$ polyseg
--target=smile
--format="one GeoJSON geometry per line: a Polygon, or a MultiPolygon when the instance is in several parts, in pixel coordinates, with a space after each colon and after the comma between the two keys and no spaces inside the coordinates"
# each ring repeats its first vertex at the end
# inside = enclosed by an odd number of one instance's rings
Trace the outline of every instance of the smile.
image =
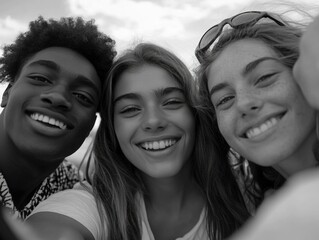
{"type": "Polygon", "coordinates": [[[259,126],[258,127],[250,128],[245,134],[245,136],[249,139],[250,139],[259,135],[263,133],[277,124],[280,118],[278,117],[273,117],[263,123],[259,126]]]}
{"type": "Polygon", "coordinates": [[[63,130],[65,130],[67,127],[68,126],[64,123],[60,121],[46,115],[45,115],[38,113],[32,113],[30,116],[33,120],[44,123],[51,126],[59,128],[63,130]]]}
{"type": "Polygon", "coordinates": [[[141,143],[140,145],[143,149],[148,150],[163,150],[170,147],[174,145],[177,141],[176,139],[166,139],[164,140],[148,142],[141,143]]]}

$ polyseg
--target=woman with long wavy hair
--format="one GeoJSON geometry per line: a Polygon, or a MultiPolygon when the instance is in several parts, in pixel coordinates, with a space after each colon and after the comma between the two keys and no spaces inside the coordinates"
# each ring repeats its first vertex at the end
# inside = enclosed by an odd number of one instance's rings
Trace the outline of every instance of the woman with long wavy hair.
{"type": "Polygon", "coordinates": [[[215,119],[212,123],[220,132],[231,149],[241,156],[242,163],[249,163],[248,171],[249,175],[245,182],[244,192],[257,207],[261,204],[265,197],[281,187],[290,176],[318,165],[313,149],[316,142],[315,119],[315,112],[306,100],[295,80],[293,74],[293,67],[299,56],[299,43],[304,29],[303,25],[296,22],[285,20],[283,16],[271,12],[255,11],[247,11],[226,19],[208,30],[201,39],[196,50],[196,55],[200,63],[197,74],[200,93],[204,102],[214,110],[215,119]]]}

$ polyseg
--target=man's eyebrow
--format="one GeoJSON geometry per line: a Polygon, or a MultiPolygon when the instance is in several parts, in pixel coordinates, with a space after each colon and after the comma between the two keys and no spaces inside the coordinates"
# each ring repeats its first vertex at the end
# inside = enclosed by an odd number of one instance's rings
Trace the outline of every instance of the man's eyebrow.
{"type": "Polygon", "coordinates": [[[262,62],[269,60],[280,61],[276,58],[272,57],[264,57],[260,58],[247,64],[242,73],[244,76],[248,74],[254,70],[258,65],[259,64],[262,62]]]}
{"type": "Polygon", "coordinates": [[[81,85],[82,84],[91,88],[97,93],[100,93],[101,90],[98,87],[93,81],[86,77],[81,75],[79,75],[78,77],[77,75],[76,81],[77,85],[81,85]]]}
{"type": "Polygon", "coordinates": [[[53,70],[58,71],[60,70],[60,66],[54,62],[53,61],[45,60],[38,60],[33,62],[32,62],[28,65],[30,66],[39,65],[49,68],[53,70]]]}
{"type": "Polygon", "coordinates": [[[181,88],[175,87],[166,87],[168,88],[164,88],[156,89],[154,92],[157,97],[162,97],[174,92],[178,92],[184,94],[184,92],[181,88]]]}
{"type": "Polygon", "coordinates": [[[223,82],[223,83],[218,84],[211,88],[210,93],[210,97],[216,92],[228,86],[228,84],[223,82]]]}

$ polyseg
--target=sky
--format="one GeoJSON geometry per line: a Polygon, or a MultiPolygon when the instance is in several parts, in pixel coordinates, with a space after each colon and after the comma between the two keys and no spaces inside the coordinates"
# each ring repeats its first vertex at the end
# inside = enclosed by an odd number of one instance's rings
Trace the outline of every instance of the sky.
{"type": "MultiPolygon", "coordinates": [[[[242,11],[253,10],[268,10],[281,12],[284,4],[289,9],[292,5],[299,6],[306,10],[310,10],[316,14],[319,13],[318,9],[317,0],[291,0],[287,3],[282,1],[278,4],[279,0],[151,0],[48,0],[0,0],[0,47],[4,45],[13,42],[18,34],[27,30],[29,22],[35,20],[40,14],[45,18],[56,18],[74,16],[80,16],[87,20],[94,19],[100,30],[115,40],[117,52],[120,53],[125,49],[133,47],[136,43],[143,42],[151,42],[157,44],[170,50],[183,60],[186,65],[192,70],[198,65],[197,61],[194,55],[194,51],[201,36],[207,29],[226,18],[234,15],[242,11]]],[[[0,97],[5,87],[0,85],[0,86],[0,97]]],[[[0,56],[3,50],[0,48],[0,56]]]]}
{"type": "MultiPolygon", "coordinates": [[[[197,62],[194,56],[194,50],[201,36],[208,28],[226,18],[241,11],[246,10],[271,8],[273,5],[273,10],[277,10],[277,6],[268,1],[254,0],[224,0],[220,1],[214,0],[132,0],[30,0],[0,0],[0,46],[11,43],[19,33],[27,30],[29,22],[41,15],[45,18],[58,18],[68,16],[81,16],[88,20],[94,18],[100,30],[108,35],[116,41],[116,46],[119,53],[125,49],[134,46],[137,42],[146,41],[152,42],[158,44],[171,50],[175,53],[191,68],[196,67],[197,62]],[[265,2],[269,3],[266,5],[261,5],[265,2]]],[[[293,0],[291,2],[312,4],[318,0],[293,0]]]]}

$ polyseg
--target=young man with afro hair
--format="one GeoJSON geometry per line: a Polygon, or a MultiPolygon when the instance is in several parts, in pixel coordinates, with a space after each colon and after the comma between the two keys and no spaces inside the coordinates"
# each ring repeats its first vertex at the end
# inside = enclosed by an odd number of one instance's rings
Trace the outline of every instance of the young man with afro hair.
{"type": "Polygon", "coordinates": [[[6,82],[8,85],[3,95],[1,104],[3,108],[0,117],[0,202],[3,207],[8,208],[18,218],[25,219],[39,203],[55,192],[70,188],[79,180],[78,171],[75,166],[67,162],[65,158],[75,152],[82,144],[94,125],[99,107],[101,93],[107,73],[112,64],[116,53],[114,49],[115,43],[111,38],[99,31],[93,20],[86,21],[79,17],[75,18],[62,18],[58,20],[50,19],[46,20],[41,16],[29,24],[29,30],[19,35],[13,43],[5,46],[0,62],[0,82],[6,82]]]}

